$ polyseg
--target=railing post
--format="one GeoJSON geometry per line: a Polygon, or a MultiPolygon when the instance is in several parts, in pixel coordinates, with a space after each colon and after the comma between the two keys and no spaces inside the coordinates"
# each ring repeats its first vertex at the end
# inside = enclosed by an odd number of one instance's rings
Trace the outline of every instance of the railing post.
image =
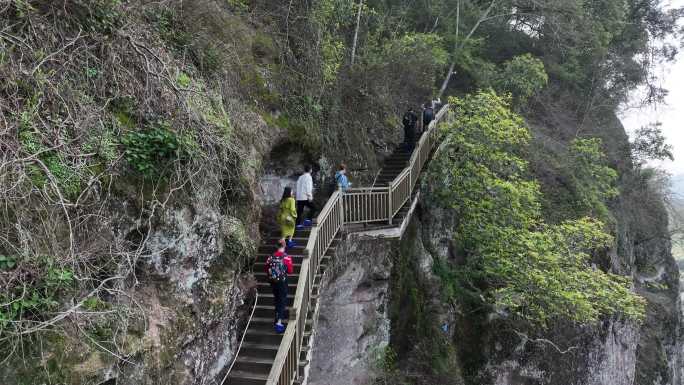
{"type": "Polygon", "coordinates": [[[387,199],[388,207],[388,224],[391,225],[392,223],[393,206],[392,197],[392,184],[391,182],[388,186],[388,201],[387,199]]]}

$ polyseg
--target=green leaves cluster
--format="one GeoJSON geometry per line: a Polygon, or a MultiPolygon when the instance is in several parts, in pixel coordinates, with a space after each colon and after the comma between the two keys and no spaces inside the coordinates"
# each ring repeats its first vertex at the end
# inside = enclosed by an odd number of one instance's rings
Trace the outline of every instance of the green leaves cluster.
{"type": "MultiPolygon", "coordinates": [[[[497,95],[492,91],[482,91],[462,99],[452,98],[450,102],[459,113],[455,121],[445,129],[445,142],[431,172],[432,185],[441,204],[454,211],[459,223],[454,235],[468,262],[462,267],[441,267],[437,273],[460,287],[446,289],[456,293],[476,293],[501,314],[506,314],[539,326],[547,326],[554,320],[562,319],[580,323],[594,322],[605,316],[620,315],[637,321],[643,316],[644,300],[630,291],[630,278],[605,272],[591,265],[592,254],[606,249],[613,243],[612,237],[604,232],[602,222],[591,218],[583,218],[552,225],[543,222],[540,205],[541,193],[537,182],[528,178],[527,163],[521,156],[531,136],[521,118],[510,110],[508,100],[497,95]]],[[[585,168],[581,173],[599,178],[592,188],[604,198],[614,193],[608,181],[615,175],[606,167],[597,165],[601,155],[595,140],[580,140],[573,145],[578,154],[578,165],[585,168]]]]}
{"type": "Polygon", "coordinates": [[[55,264],[52,258],[42,257],[36,261],[32,261],[20,256],[10,256],[0,255],[0,273],[10,278],[9,283],[0,294],[0,335],[4,329],[11,328],[13,322],[24,320],[39,320],[49,312],[56,310],[59,305],[57,299],[62,291],[70,289],[75,281],[73,270],[55,264]],[[12,279],[12,277],[28,277],[28,280],[12,279]]]}
{"type": "MultiPolygon", "coordinates": [[[[51,150],[44,145],[40,133],[33,131],[32,124],[22,124],[20,125],[19,142],[22,148],[27,155],[33,155],[38,154],[37,159],[42,165],[36,162],[32,163],[28,166],[28,173],[34,186],[38,188],[42,188],[51,182],[50,176],[54,178],[54,181],[65,198],[76,198],[81,191],[82,178],[76,170],[70,165],[62,154],[57,150],[51,150]]],[[[22,121],[26,118],[22,113],[22,121]]]]}
{"type": "Polygon", "coordinates": [[[106,34],[110,34],[117,30],[123,23],[122,5],[121,0],[73,0],[71,6],[73,7],[72,12],[80,26],[87,31],[92,32],[97,32],[106,34]]]}
{"type": "Polygon", "coordinates": [[[122,142],[124,146],[124,157],[131,167],[146,177],[152,177],[162,175],[174,161],[185,158],[188,154],[190,144],[183,140],[165,124],[157,124],[149,128],[141,131],[130,131],[123,137],[122,142]]]}
{"type": "Polygon", "coordinates": [[[548,82],[548,76],[546,72],[542,61],[528,53],[523,55],[517,56],[504,63],[502,69],[497,75],[493,85],[496,90],[500,93],[507,92],[513,95],[515,105],[522,105],[526,103],[529,98],[533,96],[545,87],[548,82]]]}
{"type": "Polygon", "coordinates": [[[583,205],[589,208],[595,213],[604,218],[608,218],[608,211],[605,205],[605,201],[619,195],[616,183],[618,176],[616,171],[606,165],[606,159],[601,147],[603,142],[598,138],[579,138],[572,141],[569,149],[569,153],[571,162],[571,168],[574,178],[574,182],[583,205]]]}

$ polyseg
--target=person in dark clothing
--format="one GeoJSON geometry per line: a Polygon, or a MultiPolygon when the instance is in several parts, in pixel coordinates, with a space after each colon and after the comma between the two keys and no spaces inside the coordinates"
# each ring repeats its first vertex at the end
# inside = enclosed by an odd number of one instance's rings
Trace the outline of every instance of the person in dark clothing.
{"type": "Polygon", "coordinates": [[[415,113],[411,107],[404,115],[402,120],[404,128],[404,145],[407,150],[411,151],[415,148],[416,125],[418,119],[415,113]]]}
{"type": "Polygon", "coordinates": [[[434,111],[431,105],[432,104],[426,103],[423,112],[423,132],[425,132],[428,128],[430,123],[434,118],[434,111]]]}
{"type": "Polygon", "coordinates": [[[285,251],[286,245],[284,239],[280,239],[277,244],[278,248],[274,254],[268,257],[265,266],[265,270],[271,286],[273,294],[275,307],[275,311],[274,328],[277,333],[282,333],[286,330],[283,321],[287,319],[287,300],[288,288],[287,275],[293,273],[293,266],[292,259],[285,251]]]}

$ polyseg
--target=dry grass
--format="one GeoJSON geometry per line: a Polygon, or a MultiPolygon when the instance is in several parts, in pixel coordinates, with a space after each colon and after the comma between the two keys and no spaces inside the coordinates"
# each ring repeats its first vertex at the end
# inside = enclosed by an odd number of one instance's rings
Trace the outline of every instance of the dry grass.
{"type": "Polygon", "coordinates": [[[150,256],[146,246],[158,215],[178,201],[200,195],[208,202],[227,202],[229,206],[251,205],[257,166],[247,148],[264,147],[264,134],[245,137],[244,130],[258,131],[258,123],[236,126],[231,119],[246,122],[258,122],[258,115],[245,112],[235,95],[210,83],[181,55],[165,48],[156,32],[142,21],[142,3],[105,0],[26,1],[0,0],[0,203],[0,255],[9,260],[5,266],[0,260],[0,341],[5,359],[10,359],[39,332],[60,330],[66,321],[74,322],[86,338],[88,327],[105,319],[115,325],[104,350],[125,361],[121,337],[132,323],[140,323],[146,312],[130,297],[128,289],[137,285],[140,261],[150,256]],[[190,156],[171,160],[154,178],[135,174],[120,139],[130,132],[144,130],[162,120],[189,149],[190,156]],[[122,228],[122,216],[135,219],[138,225],[132,229],[122,228]],[[44,304],[30,305],[36,295],[44,304]]]}

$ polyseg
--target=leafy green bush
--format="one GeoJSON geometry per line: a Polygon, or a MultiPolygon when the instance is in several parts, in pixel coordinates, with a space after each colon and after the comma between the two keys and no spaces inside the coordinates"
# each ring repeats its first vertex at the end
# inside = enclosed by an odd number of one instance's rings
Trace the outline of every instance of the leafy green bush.
{"type": "Polygon", "coordinates": [[[603,219],[607,219],[610,217],[605,202],[609,199],[616,197],[619,193],[616,184],[618,176],[615,170],[607,166],[605,156],[601,149],[602,143],[601,139],[597,138],[581,138],[573,140],[569,150],[571,162],[570,164],[571,170],[575,179],[575,186],[584,206],[587,207],[603,219]]]}
{"type": "Polygon", "coordinates": [[[508,92],[513,95],[514,103],[517,106],[524,104],[527,100],[541,90],[548,82],[548,76],[545,70],[543,62],[539,59],[529,54],[524,54],[513,58],[505,63],[502,68],[496,76],[493,84],[495,89],[500,93],[508,92]]]}
{"type": "Polygon", "coordinates": [[[120,28],[122,24],[123,18],[121,7],[121,0],[73,0],[73,9],[72,11],[76,18],[78,23],[86,30],[92,32],[96,32],[110,34],[120,28]]]}
{"type": "MultiPolygon", "coordinates": [[[[493,91],[485,91],[460,99],[453,97],[450,101],[460,113],[455,121],[444,130],[446,136],[442,152],[431,171],[432,185],[436,186],[436,196],[442,205],[455,211],[459,223],[454,236],[468,258],[464,267],[450,267],[450,273],[440,264],[440,276],[449,277],[447,284],[459,286],[448,289],[455,293],[474,291],[498,312],[544,327],[559,319],[582,323],[597,322],[601,317],[619,314],[636,321],[643,317],[644,300],[630,291],[630,279],[593,268],[590,264],[592,253],[606,249],[613,243],[612,237],[604,232],[602,222],[588,217],[551,226],[543,222],[540,205],[541,194],[537,182],[526,178],[527,163],[520,155],[528,142],[530,135],[521,118],[509,109],[509,101],[496,95],[493,91]]],[[[577,148],[596,157],[596,141],[580,141],[577,148]]],[[[614,174],[595,168],[592,160],[581,165],[589,169],[589,174],[609,178],[614,174]]],[[[601,182],[593,188],[605,196],[614,192],[601,182]]]]}
{"type": "Polygon", "coordinates": [[[437,34],[423,33],[408,33],[401,36],[385,41],[374,47],[368,47],[364,59],[367,65],[380,68],[385,67],[393,76],[411,74],[414,79],[402,78],[401,81],[413,85],[422,91],[421,93],[430,94],[438,75],[442,76],[442,70],[448,62],[448,53],[444,48],[445,40],[437,34]]]}
{"type": "Polygon", "coordinates": [[[124,156],[131,167],[144,176],[149,177],[163,175],[171,163],[176,160],[184,158],[187,154],[186,149],[178,135],[174,132],[165,124],[157,124],[152,127],[142,131],[133,131],[129,132],[123,137],[122,142],[124,146],[124,156]]]}
{"type": "Polygon", "coordinates": [[[240,11],[244,12],[249,10],[249,0],[227,0],[227,4],[231,7],[239,11],[240,11]]]}
{"type": "Polygon", "coordinates": [[[48,257],[40,257],[36,262],[20,256],[8,256],[0,255],[0,272],[5,272],[7,277],[16,277],[9,280],[9,284],[0,294],[0,334],[5,329],[14,327],[13,322],[25,320],[39,320],[49,312],[56,310],[59,305],[57,299],[60,293],[72,287],[75,280],[73,271],[68,268],[55,264],[53,259],[48,257]]]}
{"type": "Polygon", "coordinates": [[[219,69],[223,63],[219,49],[216,43],[210,39],[202,38],[193,34],[186,24],[181,12],[172,7],[162,6],[151,6],[146,9],[145,16],[156,28],[162,40],[170,47],[185,57],[188,53],[193,62],[203,74],[209,74],[213,73],[219,69]]]}
{"type": "Polygon", "coordinates": [[[189,75],[184,72],[180,72],[177,76],[176,80],[178,85],[183,88],[187,88],[191,85],[192,81],[192,79],[189,75]]]}
{"type": "MultiPolygon", "coordinates": [[[[42,142],[39,133],[26,129],[28,127],[21,123],[22,128],[19,133],[19,142],[25,152],[29,155],[39,154],[37,158],[45,167],[40,166],[36,163],[30,164],[27,171],[33,185],[39,188],[41,188],[50,183],[50,176],[46,174],[45,168],[49,172],[54,179],[62,194],[67,198],[76,198],[81,191],[82,178],[67,162],[63,155],[55,150],[49,150],[42,142]]],[[[24,114],[21,119],[25,119],[24,114]]]]}

